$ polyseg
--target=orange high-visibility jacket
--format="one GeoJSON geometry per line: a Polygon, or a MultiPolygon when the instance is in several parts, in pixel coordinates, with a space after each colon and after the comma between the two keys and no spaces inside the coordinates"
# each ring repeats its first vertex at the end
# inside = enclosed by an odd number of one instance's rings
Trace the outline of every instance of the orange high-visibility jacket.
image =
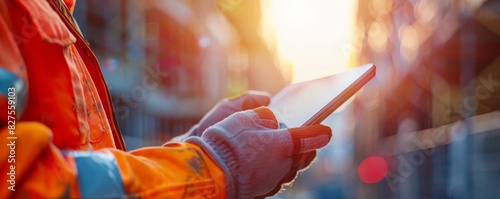
{"type": "Polygon", "coordinates": [[[77,197],[90,198],[118,198],[133,197],[156,198],[226,198],[225,177],[222,171],[209,156],[196,145],[185,143],[170,143],[157,147],[149,147],[127,152],[115,123],[110,97],[96,58],[80,33],[71,15],[74,0],[0,0],[0,173],[0,198],[73,198],[77,197]]]}

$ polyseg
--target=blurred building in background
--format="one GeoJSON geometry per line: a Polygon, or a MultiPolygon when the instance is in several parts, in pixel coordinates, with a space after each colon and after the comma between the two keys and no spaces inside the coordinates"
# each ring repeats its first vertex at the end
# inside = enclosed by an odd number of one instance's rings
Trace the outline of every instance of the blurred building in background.
{"type": "Polygon", "coordinates": [[[355,131],[355,154],[357,164],[370,155],[382,156],[388,161],[389,173],[385,179],[376,184],[368,184],[357,182],[359,186],[357,197],[398,198],[498,198],[500,183],[500,145],[496,144],[500,138],[500,118],[498,112],[500,108],[500,1],[488,0],[471,1],[467,0],[446,0],[442,1],[422,0],[413,1],[405,0],[393,0],[389,1],[372,0],[359,2],[358,8],[356,44],[359,48],[355,55],[357,63],[374,62],[378,67],[377,81],[368,86],[354,103],[357,127],[355,131]]]}
{"type": "Polygon", "coordinates": [[[325,121],[335,133],[330,144],[318,154],[316,162],[294,182],[294,186],[274,198],[500,198],[500,77],[500,2],[493,0],[377,0],[336,2],[327,0],[266,0],[262,1],[236,0],[203,1],[187,0],[128,1],[124,0],[87,0],[77,2],[74,15],[83,33],[98,57],[111,91],[117,119],[129,148],[161,144],[174,136],[185,132],[194,124],[220,99],[251,89],[275,93],[289,83],[316,78],[367,63],[377,64],[377,76],[349,102],[325,121]],[[371,157],[381,157],[384,161],[367,163],[367,167],[359,166],[371,157]]]}
{"type": "Polygon", "coordinates": [[[78,1],[74,15],[83,33],[99,59],[114,100],[115,111],[127,144],[133,149],[145,145],[160,144],[186,131],[193,125],[214,105],[223,98],[241,93],[247,90],[260,90],[275,93],[290,81],[290,75],[283,72],[275,60],[275,53],[267,48],[264,41],[258,33],[260,10],[260,1],[196,1],[192,0],[172,1],[158,1],[91,0],[78,1]]]}

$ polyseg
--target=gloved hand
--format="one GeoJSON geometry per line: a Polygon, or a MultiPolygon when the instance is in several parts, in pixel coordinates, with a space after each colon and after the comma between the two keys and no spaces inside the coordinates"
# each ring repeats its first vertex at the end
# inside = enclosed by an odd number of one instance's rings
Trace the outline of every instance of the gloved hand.
{"type": "Polygon", "coordinates": [[[224,99],[215,106],[202,118],[198,124],[194,126],[186,133],[182,135],[176,137],[171,140],[174,141],[180,141],[190,136],[200,136],[208,127],[213,125],[234,113],[245,110],[253,109],[259,107],[268,105],[270,101],[270,95],[265,92],[253,91],[249,91],[245,93],[238,96],[233,97],[224,99]]]}
{"type": "Polygon", "coordinates": [[[297,171],[306,167],[311,163],[315,156],[315,150],[324,146],[328,143],[331,137],[331,130],[328,126],[318,125],[285,129],[278,129],[279,125],[274,115],[270,109],[263,107],[255,109],[236,113],[216,124],[206,129],[200,137],[191,136],[184,141],[196,144],[211,156],[225,172],[227,180],[227,189],[228,198],[248,198],[268,196],[277,193],[284,182],[289,182],[295,178],[297,171]]]}

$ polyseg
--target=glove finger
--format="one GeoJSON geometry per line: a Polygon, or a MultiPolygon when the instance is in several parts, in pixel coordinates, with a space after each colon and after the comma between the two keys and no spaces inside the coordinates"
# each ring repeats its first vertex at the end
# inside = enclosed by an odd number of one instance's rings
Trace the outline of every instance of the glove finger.
{"type": "Polygon", "coordinates": [[[314,148],[320,148],[326,145],[330,141],[331,135],[331,131],[330,127],[321,125],[313,125],[315,126],[310,126],[295,128],[288,129],[294,143],[294,147],[292,157],[292,164],[289,171],[271,191],[256,198],[264,198],[272,196],[279,192],[283,187],[283,185],[289,184],[296,178],[298,173],[303,170],[310,166],[316,157],[316,150],[308,150],[314,148]],[[302,153],[296,151],[307,151],[302,153]],[[306,139],[311,139],[312,137],[312,141],[308,140],[306,139]],[[318,139],[320,141],[314,141],[318,139]]]}
{"type": "Polygon", "coordinates": [[[315,150],[300,154],[296,154],[292,156],[293,159],[292,164],[292,168],[295,168],[300,171],[305,169],[310,166],[310,165],[314,160],[316,157],[317,151],[315,150]]]}
{"type": "Polygon", "coordinates": [[[253,91],[247,91],[247,92],[241,95],[232,98],[228,98],[228,100],[224,102],[227,103],[232,103],[237,104],[237,106],[242,109],[240,111],[244,110],[248,110],[256,108],[263,106],[267,106],[270,102],[270,94],[266,93],[267,92],[253,91]]]}
{"type": "Polygon", "coordinates": [[[292,156],[293,161],[292,164],[290,171],[284,177],[281,181],[280,184],[286,184],[292,182],[296,177],[298,172],[303,170],[309,167],[314,160],[315,160],[317,152],[318,151],[314,150],[309,152],[301,154],[296,154],[292,156]]]}
{"type": "Polygon", "coordinates": [[[330,141],[332,134],[331,128],[327,126],[319,124],[320,125],[314,125],[288,129],[292,138],[294,144],[294,148],[292,154],[299,154],[304,153],[318,149],[324,147],[330,141]]]}
{"type": "Polygon", "coordinates": [[[308,167],[314,160],[316,156],[316,150],[314,150],[309,152],[301,154],[296,154],[292,156],[293,160],[292,166],[290,170],[274,188],[269,192],[264,195],[255,198],[264,198],[272,196],[279,192],[282,188],[284,184],[285,185],[292,182],[296,177],[299,171],[301,171],[308,167]]]}
{"type": "Polygon", "coordinates": [[[270,101],[270,95],[264,92],[254,91],[249,91],[245,93],[236,97],[226,99],[222,101],[211,110],[202,118],[198,128],[194,131],[193,135],[200,136],[208,127],[213,125],[234,113],[241,111],[254,109],[255,108],[268,105],[270,101]]]}
{"type": "Polygon", "coordinates": [[[257,113],[258,117],[261,119],[262,125],[272,129],[279,129],[279,124],[274,114],[269,108],[265,107],[260,107],[252,110],[256,113],[257,113]]]}

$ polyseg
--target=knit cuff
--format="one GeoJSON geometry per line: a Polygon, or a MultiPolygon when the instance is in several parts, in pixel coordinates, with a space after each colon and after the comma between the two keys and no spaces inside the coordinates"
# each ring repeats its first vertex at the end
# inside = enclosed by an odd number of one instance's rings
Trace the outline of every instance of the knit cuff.
{"type": "Polygon", "coordinates": [[[234,182],[233,173],[230,171],[237,171],[233,168],[229,168],[236,165],[234,160],[235,156],[228,147],[223,144],[217,143],[213,143],[209,141],[210,143],[196,136],[191,136],[182,141],[184,142],[198,145],[203,150],[207,153],[214,162],[222,169],[225,174],[226,180],[226,198],[236,198],[237,194],[237,190],[236,183],[234,182]]]}

